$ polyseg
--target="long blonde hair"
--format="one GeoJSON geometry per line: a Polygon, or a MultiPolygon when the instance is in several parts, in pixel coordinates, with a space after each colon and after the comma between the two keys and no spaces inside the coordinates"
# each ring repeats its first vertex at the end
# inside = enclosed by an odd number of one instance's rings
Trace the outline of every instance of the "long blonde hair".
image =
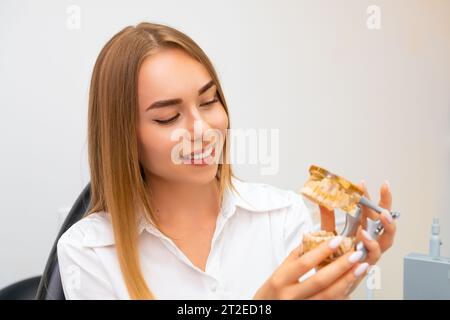
{"type": "MultiPolygon", "coordinates": [[[[218,77],[212,64],[200,47],[190,37],[175,29],[164,25],[144,22],[134,26],[126,27],[111,38],[102,49],[95,63],[91,80],[89,96],[88,127],[88,153],[91,183],[91,202],[87,215],[102,211],[108,212],[111,216],[118,259],[124,280],[131,299],[152,299],[156,298],[147,285],[140,266],[137,241],[138,235],[137,225],[138,221],[137,211],[142,209],[151,223],[158,228],[148,193],[148,185],[143,168],[138,159],[137,123],[138,119],[138,76],[141,65],[145,59],[160,48],[174,47],[183,49],[206,68],[217,86],[218,96],[229,118],[227,104],[218,77]]],[[[229,187],[235,190],[231,182],[232,172],[229,162],[221,160],[219,164],[216,178],[218,179],[220,192],[220,201],[222,201],[225,188],[229,187]]],[[[229,140],[227,135],[222,152],[222,159],[228,159],[229,151],[229,140]]]]}

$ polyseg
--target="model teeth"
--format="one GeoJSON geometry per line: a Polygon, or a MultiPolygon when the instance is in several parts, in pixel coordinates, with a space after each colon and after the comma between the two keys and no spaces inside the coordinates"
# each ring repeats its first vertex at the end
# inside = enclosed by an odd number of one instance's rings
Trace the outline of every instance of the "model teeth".
{"type": "Polygon", "coordinates": [[[213,148],[212,146],[207,148],[204,152],[200,154],[188,155],[183,157],[184,160],[198,160],[206,158],[210,156],[212,152],[213,148]]]}
{"type": "MultiPolygon", "coordinates": [[[[308,233],[304,235],[302,240],[303,246],[303,254],[319,246],[322,242],[330,240],[337,235],[333,232],[326,231],[324,230],[308,233]]],[[[336,251],[329,256],[320,263],[316,268],[319,269],[332,262],[344,254],[354,249],[356,241],[354,237],[343,237],[343,239],[336,251]]]]}
{"type": "Polygon", "coordinates": [[[340,208],[346,212],[350,212],[354,210],[358,200],[357,196],[349,192],[348,193],[339,186],[335,180],[326,177],[319,181],[311,179],[306,182],[301,192],[312,200],[314,200],[330,209],[335,208],[340,208]]]}

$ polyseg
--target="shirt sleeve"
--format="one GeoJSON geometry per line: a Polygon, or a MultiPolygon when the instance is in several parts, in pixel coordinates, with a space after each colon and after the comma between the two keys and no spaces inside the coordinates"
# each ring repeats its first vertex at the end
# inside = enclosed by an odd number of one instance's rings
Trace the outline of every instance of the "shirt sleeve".
{"type": "Polygon", "coordinates": [[[63,290],[67,300],[106,300],[117,299],[107,275],[99,258],[93,248],[82,246],[83,234],[78,230],[69,230],[60,237],[57,246],[57,253],[63,290]]]}
{"type": "Polygon", "coordinates": [[[304,234],[311,232],[313,228],[313,224],[310,210],[309,210],[304,201],[301,195],[298,194],[293,191],[290,191],[290,197],[292,202],[292,206],[288,208],[285,219],[284,224],[284,243],[285,247],[284,252],[286,258],[290,252],[300,245],[304,234]]]}

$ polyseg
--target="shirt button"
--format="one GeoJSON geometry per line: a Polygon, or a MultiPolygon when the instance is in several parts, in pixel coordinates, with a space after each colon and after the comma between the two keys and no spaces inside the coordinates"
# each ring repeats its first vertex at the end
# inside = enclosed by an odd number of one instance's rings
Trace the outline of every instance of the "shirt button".
{"type": "Polygon", "coordinates": [[[217,288],[217,286],[214,282],[213,285],[212,283],[210,287],[213,292],[216,292],[217,288]]]}

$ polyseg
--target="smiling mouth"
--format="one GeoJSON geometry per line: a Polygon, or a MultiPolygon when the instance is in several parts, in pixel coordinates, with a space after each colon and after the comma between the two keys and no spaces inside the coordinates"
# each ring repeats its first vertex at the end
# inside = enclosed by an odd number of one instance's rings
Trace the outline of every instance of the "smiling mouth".
{"type": "Polygon", "coordinates": [[[211,156],[212,155],[215,148],[213,143],[210,144],[210,145],[205,148],[204,147],[201,151],[193,152],[192,153],[187,155],[181,156],[182,159],[186,161],[198,160],[202,160],[207,158],[211,156]]]}

